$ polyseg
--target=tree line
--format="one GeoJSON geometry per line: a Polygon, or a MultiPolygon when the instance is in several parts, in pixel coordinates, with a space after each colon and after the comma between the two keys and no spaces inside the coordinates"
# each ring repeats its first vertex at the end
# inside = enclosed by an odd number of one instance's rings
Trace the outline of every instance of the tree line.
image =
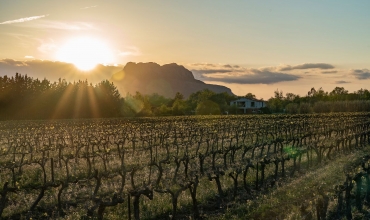
{"type": "Polygon", "coordinates": [[[126,116],[168,116],[191,115],[218,115],[230,112],[235,112],[235,106],[230,106],[229,103],[237,98],[236,96],[225,93],[216,93],[210,90],[206,89],[192,94],[186,99],[181,93],[176,93],[175,98],[166,98],[155,93],[150,95],[144,95],[138,92],[135,95],[127,94],[124,100],[122,115],[126,116]]]}
{"type": "Polygon", "coordinates": [[[313,86],[307,93],[307,95],[301,97],[301,96],[292,93],[288,93],[284,96],[282,91],[277,90],[274,92],[274,96],[269,99],[268,102],[269,109],[273,112],[278,113],[282,113],[284,112],[294,114],[299,113],[303,114],[308,113],[317,113],[340,112],[359,112],[370,111],[370,91],[366,89],[361,89],[352,93],[348,92],[344,87],[336,87],[330,92],[325,91],[321,88],[316,90],[313,86]]]}
{"type": "Polygon", "coordinates": [[[80,81],[71,83],[61,79],[57,82],[52,83],[46,79],[41,80],[16,73],[15,77],[8,77],[6,76],[0,77],[0,119],[4,120],[25,119],[52,119],[75,118],[112,117],[116,117],[120,116],[120,107],[123,101],[118,91],[114,85],[107,80],[101,82],[95,85],[90,84],[86,81],[80,81]]]}
{"type": "MultiPolygon", "coordinates": [[[[256,100],[256,95],[249,93],[244,96],[237,96],[226,93],[216,93],[207,89],[192,94],[187,98],[178,92],[173,98],[168,98],[158,94],[145,95],[138,92],[122,97],[115,85],[107,80],[94,85],[86,81],[68,82],[62,78],[53,83],[46,79],[41,80],[16,73],[15,76],[10,77],[6,76],[0,77],[0,120],[29,119],[59,119],[82,118],[127,117],[162,116],[197,115],[215,115],[233,113],[237,113],[237,107],[229,104],[233,100],[244,97],[256,100]]],[[[342,87],[336,87],[332,92],[326,92],[321,88],[317,90],[313,87],[304,97],[289,92],[284,96],[282,91],[276,90],[271,98],[267,101],[268,107],[263,113],[300,113],[349,112],[370,111],[370,92],[366,88],[350,93],[342,87]]]]}
{"type": "Polygon", "coordinates": [[[6,76],[0,77],[0,120],[33,119],[59,119],[82,118],[124,117],[185,115],[198,114],[221,114],[230,110],[236,107],[229,106],[230,101],[236,99],[236,96],[225,93],[218,93],[208,90],[199,91],[190,95],[186,100],[182,94],[177,93],[174,98],[167,98],[158,94],[145,95],[138,92],[134,94],[128,94],[123,98],[114,84],[106,80],[94,85],[86,81],[68,82],[64,79],[60,79],[56,82],[51,82],[46,79],[41,80],[16,73],[15,76],[10,77],[6,76]]]}

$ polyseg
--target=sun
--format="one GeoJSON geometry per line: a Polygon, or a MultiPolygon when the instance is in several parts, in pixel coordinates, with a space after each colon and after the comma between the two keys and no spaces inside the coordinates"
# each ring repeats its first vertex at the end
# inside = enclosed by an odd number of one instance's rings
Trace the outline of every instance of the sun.
{"type": "Polygon", "coordinates": [[[81,70],[86,71],[93,69],[98,64],[109,63],[113,63],[114,61],[112,52],[105,42],[99,39],[91,37],[75,37],[77,38],[72,38],[62,45],[57,52],[56,56],[57,60],[74,64],[77,68],[81,70]]]}

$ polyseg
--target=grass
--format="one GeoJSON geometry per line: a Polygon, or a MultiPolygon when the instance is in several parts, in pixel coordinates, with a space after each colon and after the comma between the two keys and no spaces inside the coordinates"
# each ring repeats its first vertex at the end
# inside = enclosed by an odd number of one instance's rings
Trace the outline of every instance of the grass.
{"type": "MultiPolygon", "coordinates": [[[[319,187],[325,192],[331,196],[335,185],[342,184],[345,180],[345,175],[344,168],[353,164],[365,155],[370,153],[370,146],[366,147],[346,155],[342,154],[338,156],[328,163],[307,172],[299,178],[286,179],[283,184],[277,186],[267,191],[262,192],[253,199],[247,199],[231,208],[227,209],[224,214],[220,216],[219,214],[211,215],[209,219],[229,220],[233,219],[306,219],[310,216],[315,216],[316,209],[315,206],[316,200],[318,196],[317,191],[319,187]]],[[[332,204],[336,201],[331,201],[332,204]]]]}

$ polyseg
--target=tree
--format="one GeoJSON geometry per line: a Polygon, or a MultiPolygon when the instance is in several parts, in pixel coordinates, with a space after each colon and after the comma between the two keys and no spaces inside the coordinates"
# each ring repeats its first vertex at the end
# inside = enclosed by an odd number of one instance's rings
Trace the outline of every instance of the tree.
{"type": "Polygon", "coordinates": [[[163,104],[159,107],[159,108],[157,112],[157,115],[164,116],[172,115],[172,109],[167,106],[163,104]]]}
{"type": "MultiPolygon", "coordinates": [[[[97,103],[100,108],[101,116],[106,117],[118,117],[120,114],[121,109],[122,101],[120,94],[118,90],[114,85],[114,84],[106,80],[99,83],[95,86],[95,90],[97,95],[97,103]]],[[[84,86],[87,86],[87,82],[85,83],[86,85],[84,86]]],[[[88,94],[91,95],[93,94],[88,94]]]]}
{"type": "Polygon", "coordinates": [[[247,93],[244,97],[250,99],[256,99],[256,95],[255,95],[251,93],[247,93]]]}
{"type": "Polygon", "coordinates": [[[174,103],[173,102],[172,111],[173,115],[185,115],[186,111],[186,104],[184,100],[180,99],[176,99],[174,103]]]}
{"type": "Polygon", "coordinates": [[[136,110],[137,116],[152,116],[152,107],[149,101],[147,96],[142,95],[138,90],[133,98],[135,99],[136,103],[134,103],[136,106],[136,110]]]}
{"type": "Polygon", "coordinates": [[[331,93],[330,91],[330,95],[332,99],[333,100],[345,100],[348,93],[348,90],[345,90],[344,87],[335,87],[331,93]]]}
{"type": "Polygon", "coordinates": [[[218,104],[210,100],[207,100],[200,102],[197,106],[196,110],[196,114],[199,115],[209,115],[209,114],[213,115],[217,115],[221,114],[220,108],[219,108],[218,104]]]}
{"type": "Polygon", "coordinates": [[[274,98],[270,98],[268,101],[268,105],[270,109],[274,112],[282,112],[283,110],[283,92],[278,90],[274,91],[274,98]]]}
{"type": "Polygon", "coordinates": [[[295,103],[290,103],[285,107],[286,109],[286,113],[292,114],[296,114],[299,113],[299,105],[295,103]]]}
{"type": "Polygon", "coordinates": [[[184,98],[183,94],[182,94],[178,92],[175,94],[175,98],[173,99],[178,100],[184,100],[184,98]]]}
{"type": "Polygon", "coordinates": [[[147,96],[147,98],[149,102],[152,106],[153,107],[157,108],[161,106],[162,105],[167,105],[170,101],[172,99],[167,98],[156,93],[154,93],[152,94],[147,96]]]}
{"type": "Polygon", "coordinates": [[[297,99],[299,99],[299,95],[298,95],[291,93],[286,93],[286,98],[284,99],[290,102],[293,102],[297,99]]]}
{"type": "Polygon", "coordinates": [[[187,106],[190,111],[195,110],[200,102],[208,100],[215,94],[214,92],[208,89],[204,89],[204,90],[196,92],[197,93],[192,93],[189,97],[186,102],[187,102],[187,106]]]}
{"type": "Polygon", "coordinates": [[[330,95],[341,95],[348,94],[348,90],[345,90],[344,87],[335,87],[331,93],[330,91],[330,95]]]}
{"type": "MultiPolygon", "coordinates": [[[[225,92],[221,93],[218,93],[213,95],[208,99],[216,103],[219,107],[221,112],[229,111],[230,108],[229,103],[234,100],[236,99],[236,97],[225,92]]],[[[235,111],[232,112],[235,113],[235,111]]]]}
{"type": "Polygon", "coordinates": [[[232,104],[234,105],[229,106],[227,110],[228,113],[231,114],[237,114],[238,112],[238,106],[236,104],[232,104]]]}

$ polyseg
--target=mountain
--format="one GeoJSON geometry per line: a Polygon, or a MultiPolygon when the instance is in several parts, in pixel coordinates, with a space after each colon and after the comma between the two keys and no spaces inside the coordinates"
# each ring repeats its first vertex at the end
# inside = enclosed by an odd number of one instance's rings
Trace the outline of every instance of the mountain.
{"type": "Polygon", "coordinates": [[[203,82],[195,79],[191,71],[180,65],[174,63],[162,65],[153,62],[147,63],[140,63],[128,62],[122,70],[112,75],[111,80],[115,85],[124,97],[127,93],[134,94],[138,91],[143,94],[150,94],[157,93],[166,97],[173,98],[178,91],[187,98],[191,94],[201,90],[208,89],[217,93],[226,92],[233,95],[232,90],[224,86],[209,84],[203,82]]]}

